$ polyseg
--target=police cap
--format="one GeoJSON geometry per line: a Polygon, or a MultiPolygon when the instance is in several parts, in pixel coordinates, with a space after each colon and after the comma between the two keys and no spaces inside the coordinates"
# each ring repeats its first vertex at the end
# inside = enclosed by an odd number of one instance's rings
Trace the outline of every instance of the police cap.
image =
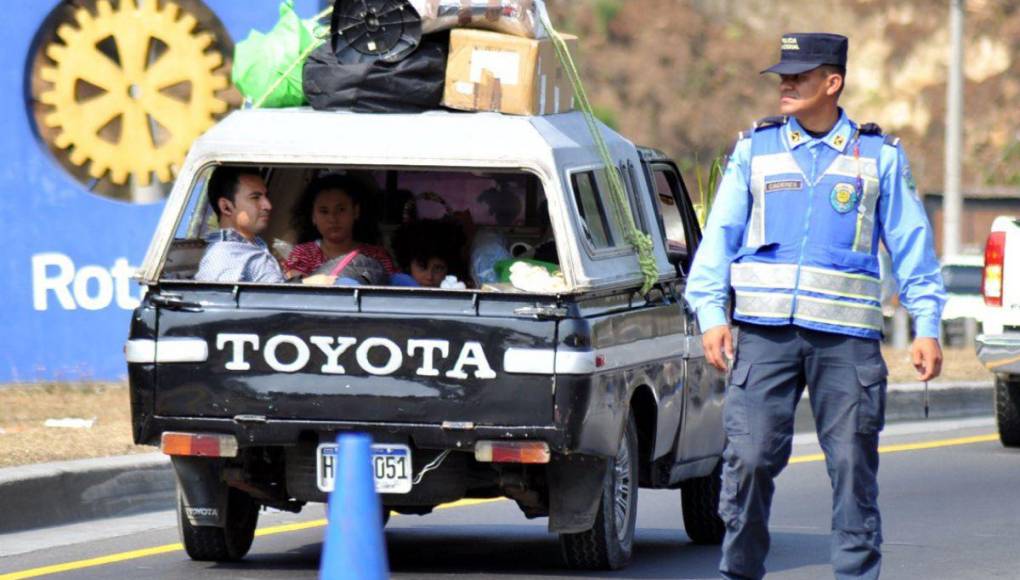
{"type": "Polygon", "coordinates": [[[781,59],[779,63],[763,71],[762,74],[771,72],[782,75],[793,75],[809,71],[823,65],[831,65],[845,67],[847,62],[848,42],[847,37],[841,35],[824,33],[790,33],[783,36],[781,42],[781,59]]]}

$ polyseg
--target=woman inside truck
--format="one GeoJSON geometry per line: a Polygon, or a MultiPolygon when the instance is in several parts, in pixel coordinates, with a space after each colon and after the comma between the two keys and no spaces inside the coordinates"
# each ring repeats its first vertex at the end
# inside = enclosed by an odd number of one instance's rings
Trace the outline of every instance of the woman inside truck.
{"type": "Polygon", "coordinates": [[[310,183],[294,207],[291,223],[297,233],[297,244],[284,262],[284,270],[289,278],[304,278],[314,273],[326,263],[356,251],[358,255],[378,261],[390,276],[396,272],[392,259],[384,248],[357,240],[357,226],[361,211],[360,196],[365,187],[363,183],[350,176],[338,174],[327,174],[317,178],[310,183]]]}

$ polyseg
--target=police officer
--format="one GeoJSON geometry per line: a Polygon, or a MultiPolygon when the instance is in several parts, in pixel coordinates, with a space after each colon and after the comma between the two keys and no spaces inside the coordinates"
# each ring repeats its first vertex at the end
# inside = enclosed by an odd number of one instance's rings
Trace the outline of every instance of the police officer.
{"type": "Polygon", "coordinates": [[[762,578],[770,540],[767,527],[775,479],[787,463],[791,452],[795,408],[806,386],[833,489],[831,556],[836,578],[878,578],[880,567],[881,521],[877,503],[878,433],[883,427],[887,371],[880,350],[883,322],[878,251],[880,241],[888,248],[903,302],[917,325],[911,356],[922,381],[939,375],[942,357],[937,338],[945,293],[928,223],[899,139],[882,134],[877,125],[854,123],[837,104],[845,81],[848,38],[831,34],[788,34],[781,39],[781,62],[765,71],[779,75],[779,116],[763,119],[739,138],[725,172],[688,283],[686,298],[698,315],[707,361],[724,372],[731,365],[724,415],[726,435],[720,514],[727,525],[720,571],[724,578],[762,578]],[[740,330],[735,350],[726,312],[731,290],[734,297],[733,318],[740,330]]]}

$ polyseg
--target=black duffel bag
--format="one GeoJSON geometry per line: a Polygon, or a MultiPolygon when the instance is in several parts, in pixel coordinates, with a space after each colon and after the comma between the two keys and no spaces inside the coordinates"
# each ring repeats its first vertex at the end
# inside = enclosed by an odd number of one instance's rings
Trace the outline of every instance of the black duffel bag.
{"type": "Polygon", "coordinates": [[[380,60],[353,64],[342,64],[338,62],[329,43],[324,43],[309,56],[303,67],[303,86],[306,97],[312,107],[318,110],[344,109],[359,112],[386,113],[403,113],[418,112],[439,108],[443,94],[448,51],[448,35],[435,35],[435,39],[427,36],[415,51],[396,63],[387,63],[380,60]]]}

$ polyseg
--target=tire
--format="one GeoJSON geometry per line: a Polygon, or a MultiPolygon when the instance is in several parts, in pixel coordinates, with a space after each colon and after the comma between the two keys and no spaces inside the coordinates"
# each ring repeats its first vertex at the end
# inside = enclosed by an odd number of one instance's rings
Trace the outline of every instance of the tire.
{"type": "Polygon", "coordinates": [[[995,381],[995,394],[994,392],[996,416],[1000,440],[1005,447],[1020,447],[1020,377],[1012,375],[1001,376],[997,375],[995,381]]]}
{"type": "Polygon", "coordinates": [[[630,561],[633,548],[637,510],[638,478],[638,438],[634,416],[630,416],[617,456],[610,460],[598,510],[593,527],[585,532],[560,535],[561,546],[566,563],[571,568],[581,570],[616,570],[625,567],[630,561]]]}
{"type": "Polygon", "coordinates": [[[710,475],[685,481],[681,485],[682,512],[685,530],[688,536],[695,544],[716,545],[721,543],[725,534],[725,524],[718,514],[721,488],[721,475],[722,461],[717,466],[710,475]]]}
{"type": "Polygon", "coordinates": [[[225,527],[203,526],[192,526],[184,512],[183,496],[179,493],[178,506],[178,521],[181,540],[189,557],[194,560],[201,561],[230,562],[239,560],[247,554],[252,544],[259,513],[259,504],[247,494],[232,488],[228,490],[228,502],[225,527]]]}

